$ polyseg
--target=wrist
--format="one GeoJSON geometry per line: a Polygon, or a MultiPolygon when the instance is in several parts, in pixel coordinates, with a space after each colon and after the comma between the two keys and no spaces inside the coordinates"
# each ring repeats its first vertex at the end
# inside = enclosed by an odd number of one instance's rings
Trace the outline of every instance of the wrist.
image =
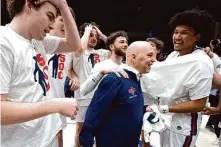
{"type": "Polygon", "coordinates": [[[161,113],[168,113],[169,111],[169,106],[167,105],[159,105],[159,109],[161,113]]]}
{"type": "Polygon", "coordinates": [[[59,98],[54,98],[46,101],[47,106],[48,110],[47,108],[49,114],[58,113],[62,112],[61,111],[61,108],[59,100],[59,98]]]}

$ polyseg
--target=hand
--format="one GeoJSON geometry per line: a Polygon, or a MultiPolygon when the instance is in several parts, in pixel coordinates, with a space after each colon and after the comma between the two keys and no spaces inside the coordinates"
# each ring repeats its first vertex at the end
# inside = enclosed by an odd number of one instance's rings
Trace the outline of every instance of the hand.
{"type": "Polygon", "coordinates": [[[59,110],[58,112],[63,115],[67,117],[71,117],[72,120],[74,120],[76,115],[77,115],[77,113],[79,105],[76,99],[66,98],[56,98],[54,99],[58,105],[58,110],[59,110]]]}
{"type": "Polygon", "coordinates": [[[113,70],[105,70],[101,71],[102,76],[103,75],[111,73],[115,73],[118,77],[121,77],[123,76],[125,78],[129,78],[128,74],[123,70],[121,69],[115,69],[113,70]],[[121,75],[122,75],[122,76],[121,76],[121,75]]]}
{"type": "Polygon", "coordinates": [[[92,28],[93,28],[91,24],[89,26],[88,24],[85,28],[84,34],[85,32],[85,34],[88,33],[90,34],[92,30],[92,28]]]}
{"type": "Polygon", "coordinates": [[[102,39],[100,38],[104,35],[103,34],[100,30],[101,29],[99,29],[95,26],[92,27],[95,28],[98,34],[100,39],[102,39]]]}
{"type": "Polygon", "coordinates": [[[67,6],[67,4],[66,0],[38,0],[34,3],[37,5],[41,4],[45,2],[49,2],[56,6],[56,7],[60,9],[63,5],[64,4],[66,4],[67,6]]]}
{"type": "Polygon", "coordinates": [[[209,47],[207,47],[202,50],[211,58],[213,58],[213,53],[209,47]]]}
{"type": "Polygon", "coordinates": [[[153,112],[152,108],[149,106],[146,107],[146,112],[153,112]]]}
{"type": "Polygon", "coordinates": [[[74,78],[70,78],[69,84],[70,88],[71,91],[75,91],[75,90],[79,89],[80,85],[80,83],[78,77],[72,77],[74,78]]]}
{"type": "Polygon", "coordinates": [[[205,107],[203,111],[201,113],[204,115],[211,115],[219,113],[220,110],[216,107],[205,107]]]}

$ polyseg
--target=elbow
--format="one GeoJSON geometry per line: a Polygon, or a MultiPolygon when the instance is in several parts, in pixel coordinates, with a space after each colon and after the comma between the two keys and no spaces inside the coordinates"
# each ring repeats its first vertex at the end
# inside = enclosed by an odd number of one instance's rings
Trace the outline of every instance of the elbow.
{"type": "Polygon", "coordinates": [[[72,47],[74,50],[75,51],[80,50],[78,49],[82,49],[82,47],[81,43],[74,43],[73,42],[72,47]]]}
{"type": "Polygon", "coordinates": [[[68,41],[67,42],[69,46],[73,51],[74,52],[82,48],[81,42],[79,41],[70,41],[72,42],[68,41]]]}

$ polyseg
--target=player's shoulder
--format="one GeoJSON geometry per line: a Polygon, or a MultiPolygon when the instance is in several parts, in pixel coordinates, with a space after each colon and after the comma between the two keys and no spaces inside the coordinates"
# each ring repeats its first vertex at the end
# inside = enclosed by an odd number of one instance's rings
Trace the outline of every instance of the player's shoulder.
{"type": "Polygon", "coordinates": [[[103,48],[94,50],[95,53],[100,54],[109,52],[109,50],[105,49],[101,49],[103,48]]]}
{"type": "Polygon", "coordinates": [[[104,78],[104,79],[109,80],[114,82],[118,82],[121,81],[121,77],[119,77],[114,73],[111,73],[107,74],[104,78]]]}

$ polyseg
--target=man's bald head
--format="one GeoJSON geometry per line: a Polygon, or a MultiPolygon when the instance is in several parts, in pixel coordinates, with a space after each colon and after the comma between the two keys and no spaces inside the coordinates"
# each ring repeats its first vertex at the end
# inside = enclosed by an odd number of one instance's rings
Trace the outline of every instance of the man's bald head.
{"type": "Polygon", "coordinates": [[[144,41],[135,41],[129,46],[126,52],[127,64],[135,68],[142,74],[142,73],[146,73],[150,71],[150,67],[156,59],[156,51],[154,47],[152,47],[151,43],[144,41]]]}
{"type": "Polygon", "coordinates": [[[136,41],[132,43],[131,43],[127,49],[126,54],[127,56],[133,54],[139,53],[141,49],[142,50],[149,48],[153,48],[149,42],[143,41],[136,41]]]}

